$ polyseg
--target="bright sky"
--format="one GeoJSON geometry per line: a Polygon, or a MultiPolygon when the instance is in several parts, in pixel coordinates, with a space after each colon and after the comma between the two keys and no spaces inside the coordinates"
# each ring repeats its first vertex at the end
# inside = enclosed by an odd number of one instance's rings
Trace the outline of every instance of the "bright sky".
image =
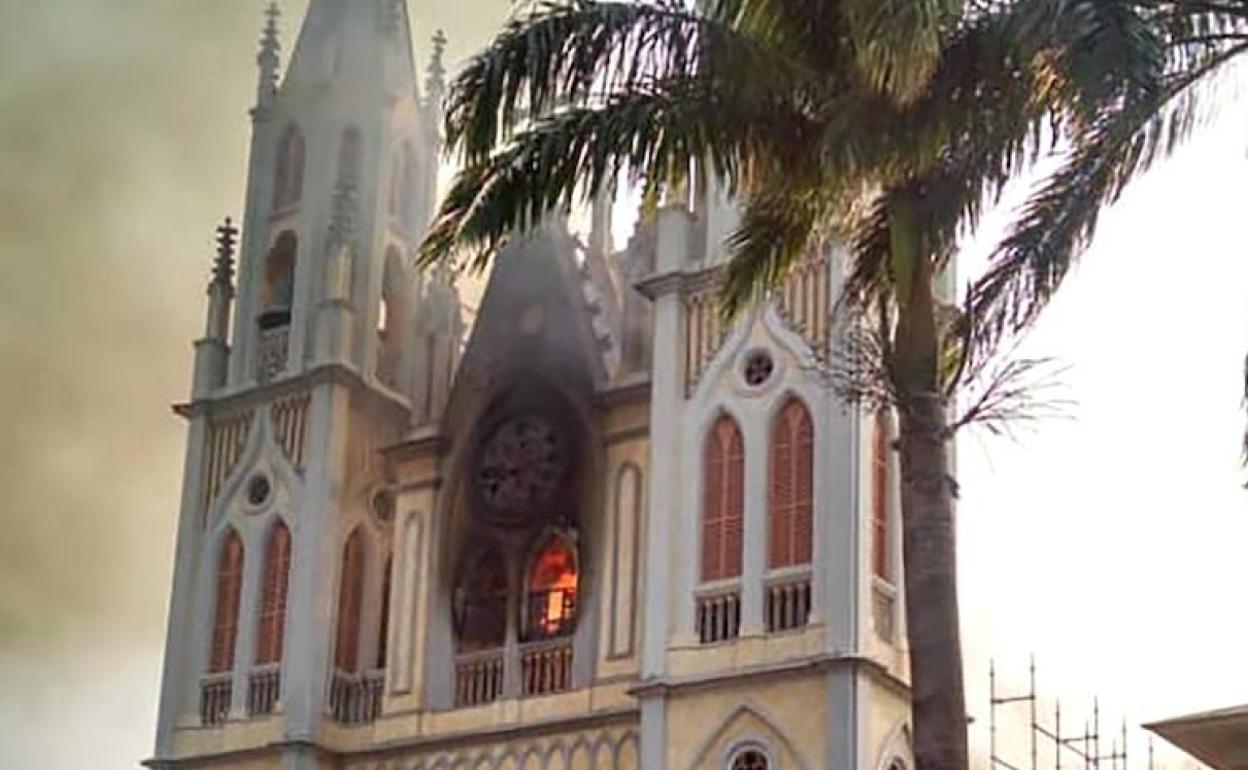
{"type": "MultiPolygon", "coordinates": [[[[200,331],[215,220],[240,210],[259,2],[99,0],[0,0],[0,373],[0,423],[7,427],[0,463],[0,767],[25,768],[129,767],[150,755],[184,438],[183,426],[166,409],[187,393],[192,340],[200,331]]],[[[1072,718],[1094,693],[1133,722],[1248,701],[1248,616],[1243,607],[1248,519],[1239,457],[1241,364],[1248,347],[1248,259],[1244,259],[1244,190],[1248,188],[1248,105],[1228,103],[1224,117],[1105,215],[1098,241],[1024,351],[1066,362],[1066,395],[1078,402],[1072,419],[1049,422],[1010,441],[973,433],[960,440],[962,603],[976,740],[984,737],[986,661],[995,654],[1007,682],[1021,684],[1030,652],[1038,655],[1044,692],[1063,695],[1072,718]]],[[[480,41],[509,5],[503,0],[413,0],[422,61],[433,20],[447,28],[458,56],[480,41]]],[[[304,3],[287,1],[287,42],[304,3]]],[[[966,276],[982,254],[965,259],[966,276]]]]}

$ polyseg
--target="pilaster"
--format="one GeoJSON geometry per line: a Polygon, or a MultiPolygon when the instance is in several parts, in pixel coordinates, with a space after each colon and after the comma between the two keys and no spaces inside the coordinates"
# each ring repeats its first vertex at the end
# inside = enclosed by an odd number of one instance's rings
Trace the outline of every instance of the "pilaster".
{"type": "Polygon", "coordinates": [[[167,628],[155,753],[158,758],[169,756],[173,750],[175,731],[186,715],[194,710],[194,690],[189,673],[195,662],[190,641],[197,619],[194,615],[195,581],[203,539],[200,505],[204,447],[206,438],[207,418],[201,415],[190,420],[184,464],[184,479],[176,543],[176,554],[167,628]]]}
{"type": "Polygon", "coordinates": [[[289,593],[283,691],[286,723],[286,738],[290,740],[314,740],[324,719],[334,623],[339,565],[338,554],[341,547],[338,507],[346,450],[350,402],[348,386],[329,381],[314,389],[309,419],[307,478],[303,507],[296,516],[292,568],[289,593]]]}

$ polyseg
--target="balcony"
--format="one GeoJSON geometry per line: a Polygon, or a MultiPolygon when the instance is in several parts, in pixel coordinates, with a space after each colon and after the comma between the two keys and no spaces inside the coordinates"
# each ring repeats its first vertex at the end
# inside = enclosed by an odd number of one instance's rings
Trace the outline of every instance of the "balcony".
{"type": "Polygon", "coordinates": [[[457,657],[455,671],[455,707],[469,707],[494,702],[503,695],[505,669],[504,654],[503,650],[493,650],[485,652],[462,654],[457,657]]]}
{"type": "Polygon", "coordinates": [[[269,715],[275,712],[280,698],[281,682],[280,664],[258,666],[250,673],[248,683],[247,712],[250,717],[269,715]]]}
{"type": "Polygon", "coordinates": [[[565,638],[533,643],[521,646],[520,653],[522,680],[522,692],[525,697],[545,695],[571,690],[572,678],[573,648],[570,638],[565,638]]]}
{"type": "Polygon", "coordinates": [[[566,637],[532,642],[506,648],[462,654],[456,657],[455,674],[455,707],[462,708],[484,705],[506,698],[544,696],[570,691],[573,687],[573,671],[574,651],[572,637],[566,637]],[[517,664],[520,675],[518,682],[508,681],[507,673],[517,664]]]}
{"type": "Polygon", "coordinates": [[[766,629],[768,633],[782,632],[802,628],[808,624],[812,605],[811,579],[809,573],[778,578],[766,585],[765,604],[765,615],[766,629]]]}
{"type": "Polygon", "coordinates": [[[740,588],[734,587],[706,591],[696,599],[696,620],[698,637],[701,644],[711,644],[737,638],[740,634],[741,618],[740,588]]]}
{"type": "Polygon", "coordinates": [[[200,705],[200,722],[203,727],[215,727],[224,724],[228,718],[231,707],[233,689],[231,672],[207,675],[201,680],[200,705]]]}
{"type": "Polygon", "coordinates": [[[384,687],[384,671],[373,671],[361,673],[348,673],[334,670],[330,684],[329,709],[330,717],[336,722],[346,725],[358,725],[371,723],[380,717],[384,687]]]}

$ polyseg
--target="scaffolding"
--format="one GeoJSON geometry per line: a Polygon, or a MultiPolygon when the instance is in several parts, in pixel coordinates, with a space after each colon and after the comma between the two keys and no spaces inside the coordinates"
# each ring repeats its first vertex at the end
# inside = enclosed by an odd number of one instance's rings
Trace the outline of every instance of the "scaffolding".
{"type": "MultiPolygon", "coordinates": [[[[1129,770],[1129,735],[1127,721],[1123,719],[1120,730],[1116,729],[1107,735],[1103,731],[1099,699],[1093,699],[1091,719],[1083,719],[1082,728],[1064,725],[1061,701],[1055,699],[1051,722],[1041,712],[1034,656],[1029,664],[1029,685],[1026,694],[1003,694],[998,688],[995,660],[990,665],[990,702],[989,737],[991,770],[1039,770],[1042,746],[1046,757],[1052,756],[1054,770],[1129,770]],[[998,742],[999,712],[1005,709],[1026,709],[1028,716],[1028,731],[1029,765],[1013,761],[1004,757],[998,742]]],[[[1147,752],[1147,769],[1155,770],[1154,748],[1150,737],[1147,752]]]]}

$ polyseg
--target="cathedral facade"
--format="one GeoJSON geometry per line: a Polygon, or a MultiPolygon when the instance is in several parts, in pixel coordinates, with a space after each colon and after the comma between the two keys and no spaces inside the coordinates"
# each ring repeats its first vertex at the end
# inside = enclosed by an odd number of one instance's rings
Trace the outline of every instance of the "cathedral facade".
{"type": "Polygon", "coordinates": [[[285,68],[272,9],[261,47],[243,230],[221,227],[204,336],[196,343],[193,397],[177,409],[190,425],[156,747],[150,768],[281,770],[902,770],[912,763],[895,469],[887,416],[869,415],[838,400],[827,375],[836,330],[829,318],[844,264],[835,247],[809,256],[778,291],[729,324],[717,313],[716,296],[735,208],[715,191],[686,195],[641,218],[624,249],[613,248],[608,201],[595,205],[588,236],[577,236],[562,215],[514,238],[499,256],[474,318],[468,318],[452,274],[418,270],[413,259],[435,205],[444,75],[438,38],[424,79],[417,75],[405,0],[313,0],[285,68]]]}

